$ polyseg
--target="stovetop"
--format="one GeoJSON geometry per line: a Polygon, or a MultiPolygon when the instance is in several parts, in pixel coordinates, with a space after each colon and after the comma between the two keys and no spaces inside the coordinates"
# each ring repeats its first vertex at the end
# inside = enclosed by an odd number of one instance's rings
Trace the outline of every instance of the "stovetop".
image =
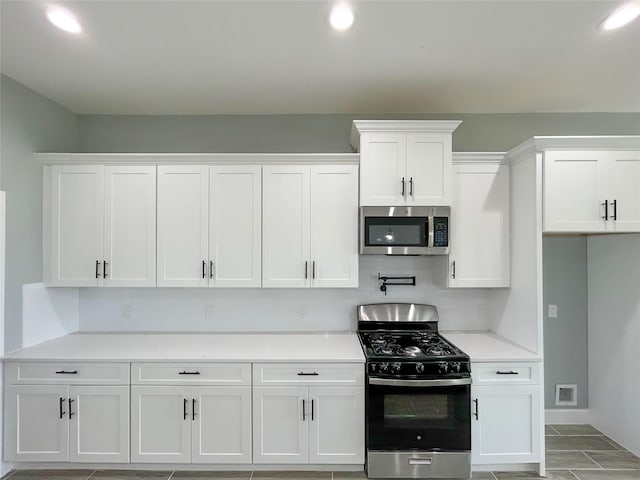
{"type": "Polygon", "coordinates": [[[440,336],[437,332],[426,331],[378,332],[365,332],[359,333],[363,345],[368,359],[387,359],[395,361],[437,361],[468,358],[465,353],[440,336]]]}

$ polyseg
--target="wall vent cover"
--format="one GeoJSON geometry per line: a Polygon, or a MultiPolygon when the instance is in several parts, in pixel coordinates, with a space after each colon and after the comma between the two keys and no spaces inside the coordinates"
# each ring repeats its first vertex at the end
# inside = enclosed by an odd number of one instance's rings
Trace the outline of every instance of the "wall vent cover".
{"type": "Polygon", "coordinates": [[[556,384],[555,389],[555,406],[577,406],[577,384],[556,384]]]}

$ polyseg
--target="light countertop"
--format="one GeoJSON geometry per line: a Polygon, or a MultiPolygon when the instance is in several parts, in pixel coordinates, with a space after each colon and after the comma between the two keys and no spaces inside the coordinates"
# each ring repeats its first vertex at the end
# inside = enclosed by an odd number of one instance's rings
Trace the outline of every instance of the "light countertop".
{"type": "Polygon", "coordinates": [[[486,331],[469,332],[459,331],[441,331],[440,334],[470,356],[472,362],[515,361],[541,361],[540,356],[492,332],[486,331]]]}
{"type": "Polygon", "coordinates": [[[353,333],[299,333],[293,334],[271,333],[241,333],[237,334],[219,333],[186,334],[172,333],[74,333],[8,354],[3,357],[3,361],[85,361],[108,362],[167,362],[178,361],[201,362],[331,362],[364,363],[365,359],[357,335],[353,333]]]}

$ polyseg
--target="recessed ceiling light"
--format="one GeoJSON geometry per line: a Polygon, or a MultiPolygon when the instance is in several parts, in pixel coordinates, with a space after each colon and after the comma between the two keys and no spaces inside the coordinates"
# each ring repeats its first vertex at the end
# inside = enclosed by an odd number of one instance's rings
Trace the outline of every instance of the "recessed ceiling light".
{"type": "Polygon", "coordinates": [[[57,27],[69,33],[78,34],[82,32],[82,27],[73,13],[66,9],[58,6],[51,6],[47,8],[46,15],[50,22],[57,27]]]}
{"type": "Polygon", "coordinates": [[[353,25],[355,18],[354,13],[352,9],[349,5],[345,4],[339,4],[333,7],[329,15],[329,21],[332,28],[337,31],[345,31],[349,29],[353,25]]]}
{"type": "Polygon", "coordinates": [[[628,3],[617,9],[600,23],[600,30],[613,30],[621,27],[631,22],[640,15],[640,5],[632,3],[628,3]]]}

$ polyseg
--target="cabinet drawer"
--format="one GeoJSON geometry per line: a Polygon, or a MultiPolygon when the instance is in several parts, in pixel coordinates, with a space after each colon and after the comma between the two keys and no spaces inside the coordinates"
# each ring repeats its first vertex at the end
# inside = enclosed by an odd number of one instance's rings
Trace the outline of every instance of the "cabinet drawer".
{"type": "Polygon", "coordinates": [[[132,363],[132,385],[183,385],[251,385],[251,364],[220,363],[216,364],[198,363],[132,363]]]}
{"type": "Polygon", "coordinates": [[[293,385],[320,385],[351,386],[364,385],[364,365],[360,364],[254,364],[253,371],[253,385],[272,385],[276,386],[293,385]]]}
{"type": "Polygon", "coordinates": [[[5,379],[7,384],[82,384],[105,385],[122,385],[129,384],[129,363],[88,363],[72,362],[68,363],[56,362],[26,362],[24,363],[6,363],[5,368],[5,379]]]}
{"type": "Polygon", "coordinates": [[[539,384],[539,363],[513,362],[505,362],[503,363],[472,363],[472,379],[474,385],[491,385],[522,384],[539,384]]]}

